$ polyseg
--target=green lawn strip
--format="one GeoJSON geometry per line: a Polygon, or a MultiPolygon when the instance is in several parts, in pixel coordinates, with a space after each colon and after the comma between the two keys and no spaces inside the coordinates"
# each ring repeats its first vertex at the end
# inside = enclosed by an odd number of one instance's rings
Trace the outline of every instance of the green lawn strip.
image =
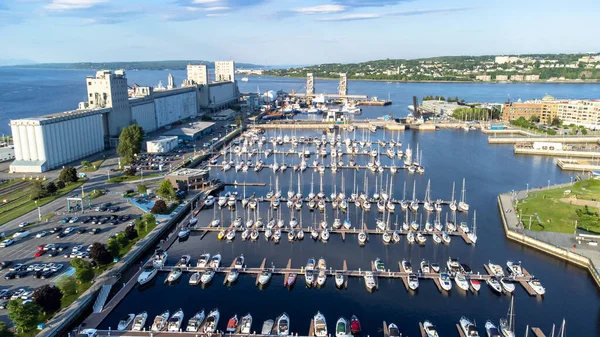
{"type": "Polygon", "coordinates": [[[39,199],[37,205],[33,200],[29,200],[29,198],[23,198],[24,201],[17,206],[19,207],[14,207],[7,211],[3,211],[0,215],[0,224],[4,224],[29,212],[35,210],[38,206],[42,206],[59,198],[67,194],[80,187],[85,183],[85,179],[81,179],[74,183],[69,184],[65,188],[58,190],[56,194],[52,196],[49,196],[39,199]]]}
{"type": "Polygon", "coordinates": [[[130,240],[126,246],[120,247],[119,254],[120,257],[124,256],[127,252],[128,253],[135,243],[142,239],[155,228],[156,228],[157,224],[152,226],[147,226],[147,228],[138,232],[138,236],[132,240],[130,240]]]}
{"type": "MultiPolygon", "coordinates": [[[[124,182],[141,181],[141,177],[139,175],[133,176],[129,176],[121,175],[109,179],[107,182],[110,183],[120,183],[124,182]]],[[[145,179],[154,178],[160,176],[160,174],[158,173],[153,173],[145,175],[144,173],[143,178],[145,179]]]]}
{"type": "Polygon", "coordinates": [[[85,167],[79,170],[79,172],[93,172],[97,170],[101,165],[104,161],[104,159],[100,159],[91,163],[93,165],[89,167],[85,167]]]}
{"type": "MultiPolygon", "coordinates": [[[[582,200],[600,200],[600,181],[596,180],[586,180],[577,183],[569,187],[546,190],[530,190],[529,197],[518,204],[518,214],[522,214],[521,220],[526,228],[528,228],[531,220],[531,230],[558,232],[567,233],[573,233],[575,228],[575,221],[580,220],[576,212],[578,209],[584,211],[586,206],[580,205],[572,205],[566,202],[561,201],[560,199],[570,198],[575,197],[582,200]],[[570,190],[571,192],[565,195],[565,190],[570,190]],[[536,212],[541,221],[537,221],[536,212]]],[[[600,224],[595,226],[587,224],[583,226],[578,222],[580,228],[591,232],[600,233],[600,224]]],[[[598,212],[598,207],[588,207],[590,212],[598,212]]]]}

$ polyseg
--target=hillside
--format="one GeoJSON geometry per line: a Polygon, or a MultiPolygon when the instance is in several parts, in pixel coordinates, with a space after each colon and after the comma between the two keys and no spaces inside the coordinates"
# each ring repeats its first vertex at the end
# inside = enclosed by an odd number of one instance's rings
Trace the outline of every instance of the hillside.
{"type": "MultiPolygon", "coordinates": [[[[204,63],[210,68],[214,68],[214,62],[198,60],[168,60],[164,61],[144,61],[122,62],[89,62],[67,63],[46,63],[19,65],[18,67],[27,68],[61,69],[84,70],[95,70],[104,69],[113,70],[117,69],[134,70],[185,70],[188,64],[195,64],[204,63]]],[[[244,63],[236,63],[236,68],[263,68],[263,66],[244,63]]]]}

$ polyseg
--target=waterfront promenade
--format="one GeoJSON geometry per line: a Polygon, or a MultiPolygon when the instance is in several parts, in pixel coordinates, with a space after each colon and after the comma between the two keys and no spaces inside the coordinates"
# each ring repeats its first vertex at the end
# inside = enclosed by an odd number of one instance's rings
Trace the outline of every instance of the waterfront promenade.
{"type": "MultiPolygon", "coordinates": [[[[519,201],[525,199],[527,195],[528,191],[515,191],[498,195],[498,205],[506,236],[510,239],[573,263],[588,269],[599,288],[600,286],[600,249],[596,246],[589,246],[586,241],[580,241],[575,234],[527,230],[527,221],[521,223],[517,215],[519,201]]],[[[551,186],[549,188],[560,188],[572,185],[567,183],[551,186]]]]}

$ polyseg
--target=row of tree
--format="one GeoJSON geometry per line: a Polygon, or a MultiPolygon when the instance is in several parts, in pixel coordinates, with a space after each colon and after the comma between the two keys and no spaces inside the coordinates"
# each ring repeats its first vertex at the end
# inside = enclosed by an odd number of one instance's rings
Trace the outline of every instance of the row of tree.
{"type": "Polygon", "coordinates": [[[427,95],[422,98],[422,101],[434,100],[450,102],[459,102],[464,103],[465,101],[463,98],[461,101],[457,95],[455,98],[449,97],[445,98],[444,96],[439,96],[427,95]]]}
{"type": "Polygon", "coordinates": [[[77,170],[72,167],[66,167],[62,169],[56,182],[51,181],[44,183],[41,181],[32,181],[29,190],[31,199],[36,200],[40,199],[50,195],[54,195],[58,190],[64,188],[69,184],[78,181],[78,177],[77,170]]]}
{"type": "Polygon", "coordinates": [[[492,109],[477,107],[465,107],[463,108],[458,108],[453,111],[452,117],[458,120],[469,120],[467,121],[476,120],[488,120],[492,119],[492,120],[500,118],[500,109],[492,109]]]}

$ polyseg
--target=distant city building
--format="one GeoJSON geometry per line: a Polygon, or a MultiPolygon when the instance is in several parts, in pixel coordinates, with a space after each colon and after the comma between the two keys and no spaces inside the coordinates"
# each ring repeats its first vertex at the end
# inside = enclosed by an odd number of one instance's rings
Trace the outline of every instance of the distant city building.
{"type": "Polygon", "coordinates": [[[202,85],[206,85],[208,82],[208,77],[207,66],[203,64],[197,65],[187,65],[187,80],[189,84],[202,85]]]}
{"type": "Polygon", "coordinates": [[[542,103],[534,103],[524,102],[526,103],[518,102],[515,103],[508,103],[503,106],[502,120],[507,121],[511,121],[523,117],[528,120],[533,116],[541,118],[542,112],[542,103]]]}
{"type": "Polygon", "coordinates": [[[510,78],[511,81],[522,81],[524,80],[524,76],[522,75],[511,75],[510,78]]]}
{"type": "Polygon", "coordinates": [[[495,59],[495,63],[497,64],[516,63],[519,59],[518,57],[514,56],[496,56],[495,59]]]}
{"type": "Polygon", "coordinates": [[[540,79],[540,75],[525,75],[524,78],[525,81],[539,81],[540,79]]]}
{"type": "Polygon", "coordinates": [[[235,82],[235,65],[234,61],[215,61],[215,82],[235,82]]]}
{"type": "Polygon", "coordinates": [[[491,81],[491,75],[477,75],[476,78],[476,80],[481,81],[487,82],[491,81]]]}
{"type": "Polygon", "coordinates": [[[498,81],[508,81],[508,75],[496,75],[495,80],[498,81]]]}
{"type": "Polygon", "coordinates": [[[587,127],[593,129],[600,129],[600,100],[575,100],[566,102],[558,104],[557,116],[565,125],[573,124],[587,127]]]}
{"type": "Polygon", "coordinates": [[[307,73],[306,92],[306,94],[307,96],[315,94],[314,79],[313,73],[307,73]]]}

